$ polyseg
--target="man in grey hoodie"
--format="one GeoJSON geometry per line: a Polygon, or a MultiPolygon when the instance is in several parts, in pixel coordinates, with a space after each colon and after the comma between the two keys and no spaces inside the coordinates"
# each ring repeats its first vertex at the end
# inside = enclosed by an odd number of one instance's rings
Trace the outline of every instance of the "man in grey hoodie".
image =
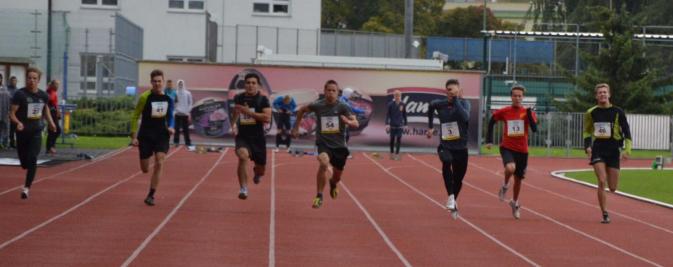
{"type": "Polygon", "coordinates": [[[175,121],[175,132],[173,141],[174,145],[179,145],[179,138],[181,131],[184,135],[185,146],[191,146],[191,141],[189,133],[189,126],[191,123],[191,118],[190,114],[193,103],[192,95],[186,88],[184,80],[178,80],[177,85],[177,89],[175,101],[176,106],[175,121]]]}
{"type": "Polygon", "coordinates": [[[6,148],[9,144],[8,145],[9,128],[10,122],[9,117],[10,103],[11,97],[8,90],[5,87],[3,83],[3,77],[0,73],[0,148],[6,148]]]}

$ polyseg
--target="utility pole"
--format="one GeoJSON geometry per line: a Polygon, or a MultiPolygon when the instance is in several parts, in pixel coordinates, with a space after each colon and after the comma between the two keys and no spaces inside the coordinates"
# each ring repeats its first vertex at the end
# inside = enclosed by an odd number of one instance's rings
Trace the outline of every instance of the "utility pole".
{"type": "Polygon", "coordinates": [[[405,58],[411,58],[412,52],[412,48],[413,24],[413,12],[414,0],[405,0],[405,11],[404,30],[404,34],[405,46],[404,44],[405,52],[405,58]]]}
{"type": "Polygon", "coordinates": [[[52,0],[48,0],[47,19],[47,50],[46,77],[46,81],[48,84],[51,80],[51,72],[52,50],[52,0]]]}

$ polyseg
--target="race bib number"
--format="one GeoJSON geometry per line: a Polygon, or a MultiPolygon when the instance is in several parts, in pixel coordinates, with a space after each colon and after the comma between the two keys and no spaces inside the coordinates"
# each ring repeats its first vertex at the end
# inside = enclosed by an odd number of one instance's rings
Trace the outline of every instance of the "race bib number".
{"type": "Polygon", "coordinates": [[[460,137],[459,126],[458,128],[457,122],[449,122],[445,123],[441,123],[441,139],[447,141],[459,139],[460,137]]]}
{"type": "Polygon", "coordinates": [[[166,116],[168,109],[168,102],[164,101],[162,102],[151,102],[151,117],[154,118],[162,118],[166,116]]]}
{"type": "MultiPolygon", "coordinates": [[[[240,124],[243,125],[254,125],[257,123],[254,117],[246,114],[241,113],[240,118],[240,124]]],[[[250,108],[250,110],[256,113],[256,109],[254,108],[250,108]]]]}
{"type": "Polygon", "coordinates": [[[338,133],[340,132],[339,125],[339,117],[337,116],[325,116],[321,118],[321,133],[325,133],[329,134],[334,133],[338,133]]]}
{"type": "Polygon", "coordinates": [[[511,137],[517,137],[524,136],[525,125],[523,120],[508,120],[506,124],[507,124],[508,136],[511,137]]]}
{"type": "Polygon", "coordinates": [[[611,132],[612,126],[611,128],[611,123],[605,122],[595,122],[594,125],[594,136],[599,139],[604,139],[611,138],[611,132]]]}
{"type": "Polygon", "coordinates": [[[28,103],[27,108],[27,118],[33,120],[38,120],[42,118],[42,112],[44,108],[44,103],[28,103]]]}

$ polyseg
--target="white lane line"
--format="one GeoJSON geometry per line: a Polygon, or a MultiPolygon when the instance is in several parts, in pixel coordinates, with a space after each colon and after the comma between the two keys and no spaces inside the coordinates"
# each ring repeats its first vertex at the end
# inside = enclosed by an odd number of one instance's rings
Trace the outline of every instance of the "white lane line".
{"type": "MultiPolygon", "coordinates": [[[[580,230],[569,225],[556,220],[552,218],[527,207],[520,207],[540,217],[556,224],[583,236],[590,239],[630,256],[654,266],[661,266],[661,265],[638,255],[620,247],[609,242],[589,234],[580,230]]],[[[469,183],[464,183],[474,189],[491,196],[495,198],[499,197],[495,194],[473,185],[469,183]]],[[[470,165],[495,175],[493,171],[489,170],[476,164],[470,163],[470,165]]],[[[426,165],[438,172],[440,172],[436,167],[426,164],[426,165]]],[[[418,161],[425,163],[424,161],[420,160],[418,161]]]]}
{"type": "Polygon", "coordinates": [[[272,156],[270,190],[270,213],[269,236],[269,267],[275,267],[275,168],[276,170],[275,157],[276,153],[272,151],[272,156]]]}
{"type": "Polygon", "coordinates": [[[343,181],[341,183],[342,187],[353,200],[360,209],[365,215],[366,217],[379,234],[383,239],[388,246],[397,256],[403,264],[407,267],[411,267],[412,266],[400,251],[399,251],[386,234],[380,227],[377,223],[365,208],[359,201],[351,192],[343,181]]]}
{"type": "MultiPolygon", "coordinates": [[[[5,242],[0,245],[0,250],[1,250],[13,243],[38,230],[59,219],[65,216],[90,202],[99,196],[132,179],[143,172],[139,171],[130,176],[92,195],[78,204],[59,214],[36,226],[5,242]]],[[[177,148],[172,154],[167,155],[167,158],[171,156],[181,149],[177,148]]]]}
{"type": "Polygon", "coordinates": [[[142,251],[163,228],[172,218],[177,212],[191,196],[195,191],[210,175],[224,157],[228,151],[227,147],[224,152],[220,156],[218,159],[208,171],[192,188],[180,201],[173,209],[165,218],[155,229],[136,249],[126,260],[121,266],[127,266],[131,264],[135,259],[142,251]]]}
{"type": "MultiPolygon", "coordinates": [[[[541,266],[527,257],[486,232],[486,231],[461,216],[457,217],[465,223],[483,235],[508,251],[522,259],[528,263],[533,266],[541,266]]],[[[372,159],[367,155],[365,153],[365,157],[366,157],[375,164],[381,169],[389,175],[415,192],[438,206],[443,210],[445,210],[445,206],[440,203],[429,196],[415,187],[408,183],[403,179],[389,171],[379,163],[372,159]]],[[[413,156],[409,155],[412,159],[417,160],[413,156]]]]}
{"type": "MultiPolygon", "coordinates": [[[[33,185],[37,184],[41,182],[55,178],[60,175],[69,173],[94,164],[100,162],[104,161],[104,160],[115,156],[130,149],[130,147],[125,147],[127,148],[120,149],[106,154],[87,163],[80,165],[76,167],[72,168],[41,178],[38,177],[33,183],[33,185]]],[[[16,190],[22,189],[24,185],[20,185],[0,192],[0,196],[16,190]]]]}

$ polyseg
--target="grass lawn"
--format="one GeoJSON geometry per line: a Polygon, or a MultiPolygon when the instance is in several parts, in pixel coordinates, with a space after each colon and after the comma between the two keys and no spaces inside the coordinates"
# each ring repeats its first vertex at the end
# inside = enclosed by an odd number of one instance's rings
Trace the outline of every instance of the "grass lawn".
{"type": "MultiPolygon", "coordinates": [[[[670,204],[673,204],[673,170],[622,170],[620,175],[618,191],[620,191],[670,204]]],[[[588,182],[592,184],[596,184],[596,179],[593,171],[588,171],[584,172],[574,172],[566,173],[566,176],[578,180],[588,182]]]]}
{"type": "MultiPolygon", "coordinates": [[[[129,137],[119,137],[97,136],[80,136],[75,139],[66,138],[66,143],[74,143],[74,148],[87,149],[116,149],[124,147],[128,145],[130,141],[129,137]]],[[[60,144],[61,142],[60,137],[57,141],[56,148],[69,148],[69,145],[60,144]]],[[[46,136],[44,136],[42,141],[46,141],[46,136]]]]}
{"type": "MultiPolygon", "coordinates": [[[[671,157],[671,152],[667,150],[632,150],[631,158],[644,159],[654,159],[657,155],[662,155],[665,157],[671,157]]],[[[529,155],[533,157],[547,157],[547,149],[544,147],[529,147],[529,155]]],[[[551,147],[549,154],[550,157],[566,157],[566,152],[565,148],[551,147]]],[[[481,149],[482,155],[499,155],[499,147],[495,145],[490,150],[486,149],[485,144],[481,149]]],[[[586,157],[585,152],[581,149],[570,149],[569,157],[586,157]]]]}

